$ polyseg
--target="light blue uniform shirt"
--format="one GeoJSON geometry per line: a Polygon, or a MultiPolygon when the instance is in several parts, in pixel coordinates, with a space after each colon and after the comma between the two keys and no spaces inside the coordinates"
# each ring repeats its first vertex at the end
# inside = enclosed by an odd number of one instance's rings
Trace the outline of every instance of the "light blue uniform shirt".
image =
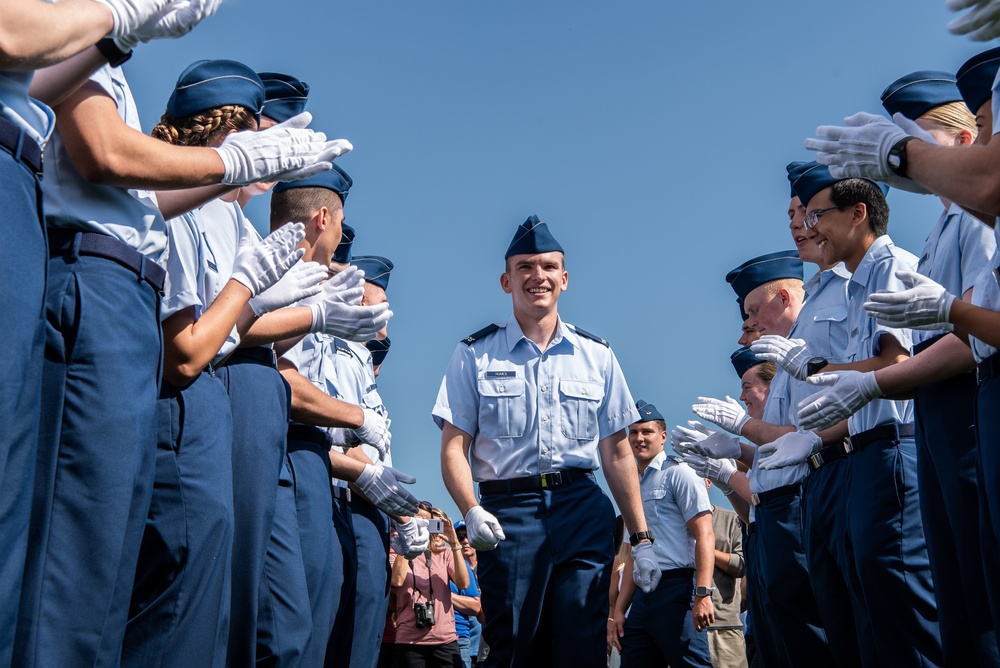
{"type": "MultiPolygon", "coordinates": [[[[235,257],[241,241],[245,239],[252,244],[260,243],[261,238],[236,202],[228,203],[215,199],[201,208],[168,221],[168,247],[159,262],[166,271],[163,299],[161,303],[161,321],[191,306],[195,307],[195,320],[199,319],[207,308],[214,302],[232,274],[235,257]]],[[[238,347],[240,340],[235,325],[225,343],[213,359],[213,363],[220,362],[238,347]]]]}
{"type": "Polygon", "coordinates": [[[0,116],[19,126],[36,142],[43,147],[54,129],[55,117],[51,109],[40,102],[29,97],[28,93],[33,76],[33,71],[20,72],[0,70],[0,116]]]}
{"type": "MultiPolygon", "coordinates": [[[[994,252],[992,260],[981,272],[974,285],[972,299],[973,304],[992,311],[1000,311],[1000,269],[1000,249],[994,252]]],[[[974,337],[970,337],[971,348],[977,362],[981,362],[997,353],[998,349],[974,337]]]]}
{"type": "MultiPolygon", "coordinates": [[[[912,348],[911,330],[890,328],[879,324],[875,318],[869,316],[862,306],[872,293],[880,291],[898,292],[907,288],[895,276],[896,271],[916,269],[917,258],[910,253],[894,245],[887,234],[877,238],[868,250],[851,278],[849,289],[850,299],[848,314],[849,341],[848,352],[851,363],[870,359],[880,353],[879,337],[885,334],[891,335],[906,351],[912,348]]],[[[848,418],[849,434],[855,435],[884,424],[913,422],[912,400],[875,399],[848,418]]]]}
{"type": "Polygon", "coordinates": [[[440,428],[445,420],[472,436],[470,456],[473,477],[477,482],[525,477],[559,469],[579,468],[593,470],[599,468],[598,441],[625,429],[640,418],[614,353],[609,346],[577,333],[573,325],[559,321],[555,338],[544,352],[524,334],[513,316],[495,331],[468,344],[458,344],[444,377],[431,415],[440,428]]]}
{"type": "MultiPolygon", "coordinates": [[[[43,182],[44,210],[48,228],[65,228],[99,233],[115,237],[153,260],[157,260],[166,246],[166,229],[164,220],[158,208],[155,193],[151,191],[90,184],[82,177],[75,167],[57,129],[45,149],[45,176],[43,182]]],[[[142,131],[136,106],[122,70],[106,65],[91,76],[90,81],[96,84],[115,102],[119,116],[124,123],[136,131],[142,131]]]]}
{"type": "Polygon", "coordinates": [[[654,534],[653,548],[660,570],[684,568],[695,568],[695,539],[688,530],[687,522],[703,512],[712,513],[712,509],[704,479],[686,464],[680,463],[661,452],[649,464],[640,478],[640,489],[647,526],[654,534]]]}
{"type": "MultiPolygon", "coordinates": [[[[989,263],[997,247],[994,231],[953,203],[941,216],[929,235],[917,267],[918,272],[940,284],[950,293],[960,298],[968,290],[989,263]]],[[[912,330],[913,341],[915,345],[940,335],[941,331],[912,330]]]]}

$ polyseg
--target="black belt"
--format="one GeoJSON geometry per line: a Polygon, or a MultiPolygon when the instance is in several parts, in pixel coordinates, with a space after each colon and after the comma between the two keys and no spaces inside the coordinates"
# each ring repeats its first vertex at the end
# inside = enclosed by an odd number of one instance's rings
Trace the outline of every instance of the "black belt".
{"type": "Polygon", "coordinates": [[[350,488],[337,486],[335,484],[332,488],[332,495],[333,499],[343,501],[350,502],[352,497],[350,488]]]}
{"type": "Polygon", "coordinates": [[[537,475],[507,480],[485,481],[479,484],[480,494],[514,493],[528,491],[534,491],[556,487],[569,484],[573,481],[591,477],[592,471],[584,469],[570,469],[555,471],[537,475]]]}
{"type": "Polygon", "coordinates": [[[661,571],[661,579],[681,578],[692,579],[695,577],[695,570],[691,568],[677,568],[675,569],[669,569],[661,571]]]}
{"type": "Polygon", "coordinates": [[[271,367],[276,369],[276,356],[274,350],[269,347],[250,347],[248,348],[238,348],[218,366],[220,367],[244,363],[255,363],[271,367]]]}
{"type": "Polygon", "coordinates": [[[296,424],[292,424],[288,426],[287,437],[289,441],[296,440],[310,442],[324,447],[328,447],[327,433],[323,430],[317,427],[306,425],[296,424]]]}
{"type": "Polygon", "coordinates": [[[753,536],[756,531],[756,522],[752,522],[746,526],[746,531],[748,536],[753,536]]]}
{"type": "Polygon", "coordinates": [[[15,160],[19,160],[29,167],[35,174],[41,175],[43,170],[42,163],[42,151],[38,143],[27,134],[23,128],[5,118],[0,118],[0,145],[10,151],[15,160]]]}
{"type": "Polygon", "coordinates": [[[774,500],[789,496],[801,494],[801,484],[797,483],[783,486],[755,494],[751,494],[752,505],[758,507],[774,500]]]}
{"type": "Polygon", "coordinates": [[[978,366],[977,371],[979,384],[994,377],[1000,376],[1000,353],[997,353],[982,361],[978,366]]]}
{"type": "Polygon", "coordinates": [[[48,232],[50,257],[65,256],[74,254],[100,257],[114,261],[134,272],[140,281],[144,280],[158,292],[162,292],[165,279],[165,272],[163,268],[120,240],[105,234],[50,228],[48,232]]]}
{"type": "Polygon", "coordinates": [[[925,350],[938,341],[943,338],[949,333],[945,332],[937,335],[932,338],[922,342],[914,345],[913,350],[913,355],[919,354],[921,352],[925,350]]]}
{"type": "Polygon", "coordinates": [[[912,438],[915,434],[914,423],[908,423],[904,424],[892,423],[879,426],[849,437],[842,442],[824,448],[809,458],[809,464],[814,471],[827,464],[844,458],[851,453],[856,452],[875,442],[890,440],[897,441],[907,438],[912,438]]]}

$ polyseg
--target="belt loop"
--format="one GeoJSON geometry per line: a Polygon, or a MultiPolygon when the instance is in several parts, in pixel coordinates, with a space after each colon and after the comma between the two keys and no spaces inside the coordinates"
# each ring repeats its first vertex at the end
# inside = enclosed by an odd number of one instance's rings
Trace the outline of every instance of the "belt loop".
{"type": "Polygon", "coordinates": [[[145,280],[145,267],[146,263],[144,257],[140,255],[138,263],[139,265],[137,273],[138,281],[140,284],[145,280]]]}
{"type": "Polygon", "coordinates": [[[80,248],[83,236],[83,232],[74,232],[69,254],[69,258],[71,262],[76,262],[80,256],[80,248]]]}
{"type": "Polygon", "coordinates": [[[13,156],[16,161],[22,161],[22,151],[24,143],[25,133],[23,129],[19,131],[15,147],[13,156]]]}

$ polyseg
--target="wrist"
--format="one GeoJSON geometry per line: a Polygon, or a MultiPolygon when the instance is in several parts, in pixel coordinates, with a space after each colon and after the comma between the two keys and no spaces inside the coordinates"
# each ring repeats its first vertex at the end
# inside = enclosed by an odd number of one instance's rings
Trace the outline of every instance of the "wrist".
{"type": "Polygon", "coordinates": [[[124,44],[122,40],[107,37],[96,42],[95,46],[108,63],[114,67],[118,67],[129,60],[132,55],[132,46],[128,44],[124,44]]]}
{"type": "Polygon", "coordinates": [[[907,145],[917,137],[907,135],[896,141],[890,149],[886,159],[887,165],[892,173],[901,177],[907,178],[908,165],[907,150],[907,145]]]}

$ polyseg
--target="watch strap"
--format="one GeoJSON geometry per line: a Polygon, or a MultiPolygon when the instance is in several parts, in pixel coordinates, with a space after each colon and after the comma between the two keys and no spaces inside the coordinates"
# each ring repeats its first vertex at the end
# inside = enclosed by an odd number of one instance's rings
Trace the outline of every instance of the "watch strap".
{"type": "Polygon", "coordinates": [[[118,67],[129,60],[132,56],[132,51],[122,51],[112,38],[102,38],[95,45],[98,50],[113,67],[118,67]]]}
{"type": "Polygon", "coordinates": [[[654,538],[653,534],[651,530],[634,533],[629,536],[629,541],[631,546],[636,546],[640,542],[647,539],[651,542],[654,542],[654,538]]]}
{"type": "Polygon", "coordinates": [[[902,177],[906,177],[908,167],[908,163],[906,147],[908,143],[917,138],[912,136],[907,136],[896,142],[890,149],[889,154],[888,166],[893,173],[902,177]]]}

